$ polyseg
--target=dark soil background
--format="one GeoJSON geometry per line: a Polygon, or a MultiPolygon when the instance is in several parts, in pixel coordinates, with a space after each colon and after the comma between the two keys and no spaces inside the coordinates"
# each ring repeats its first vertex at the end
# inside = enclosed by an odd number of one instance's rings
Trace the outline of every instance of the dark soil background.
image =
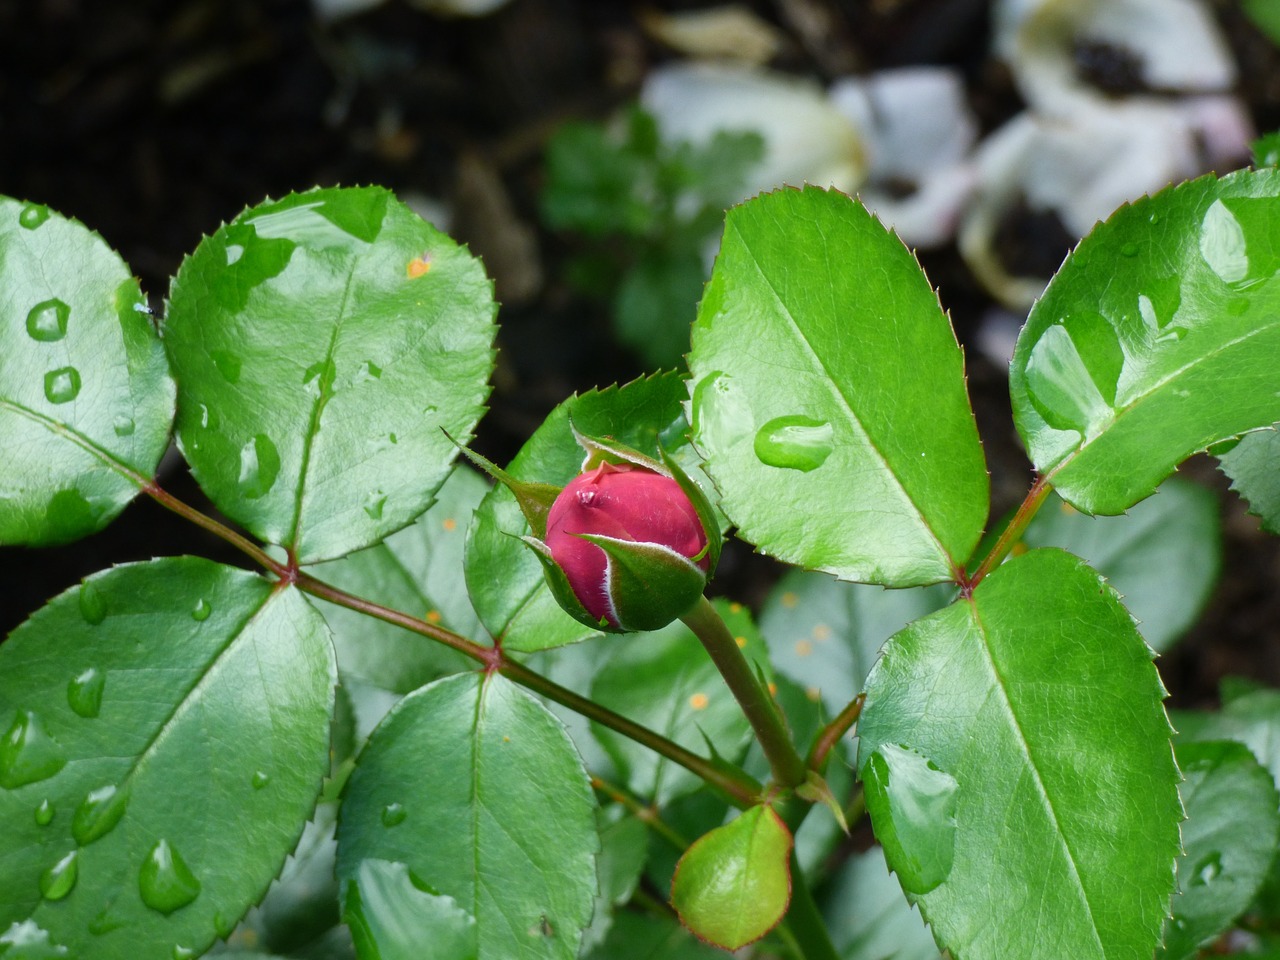
{"type": "MultiPolygon", "coordinates": [[[[546,138],[568,119],[599,119],[633,99],[647,68],[674,56],[643,31],[644,11],[704,8],[710,3],[515,0],[493,15],[477,20],[442,20],[395,0],[347,20],[322,24],[304,0],[0,0],[0,193],[45,203],[99,231],[133,267],[157,310],[183,254],[249,204],[315,185],[375,183],[444,199],[455,209],[452,233],[484,257],[504,301],[492,412],[481,425],[478,449],[505,462],[553,405],[573,391],[630,379],[644,371],[612,339],[601,307],[576,299],[560,278],[570,242],[541,228],[536,207],[546,138]]],[[[980,0],[875,0],[841,3],[818,0],[759,0],[744,5],[785,32],[789,41],[772,66],[828,80],[842,73],[921,63],[954,65],[962,71],[984,133],[1022,108],[1005,68],[989,57],[990,6],[980,0]]],[[[1235,673],[1280,687],[1280,540],[1262,535],[1209,460],[1200,458],[1183,470],[1221,493],[1226,541],[1222,581],[1200,624],[1160,665],[1177,706],[1212,704],[1220,677],[1235,673]]],[[[0,549],[0,636],[78,578],[114,563],[176,553],[199,553],[240,564],[240,556],[142,497],[106,530],[74,545],[48,550],[0,549]]],[[[967,350],[971,389],[994,480],[994,517],[1022,498],[1031,477],[1010,420],[1005,373],[972,348],[967,350]]],[[[1226,0],[1212,4],[1241,64],[1241,90],[1260,132],[1280,128],[1280,53],[1226,0]]],[[[988,300],[951,247],[921,256],[963,343],[969,342],[988,300]]],[[[741,598],[756,599],[776,570],[745,548],[728,552],[717,586],[741,598]]],[[[1066,240],[1052,224],[1026,224],[1017,241],[1029,254],[1053,266],[1064,254],[1066,240]]],[[[200,494],[171,455],[161,479],[175,494],[207,509],[200,494]]]]}

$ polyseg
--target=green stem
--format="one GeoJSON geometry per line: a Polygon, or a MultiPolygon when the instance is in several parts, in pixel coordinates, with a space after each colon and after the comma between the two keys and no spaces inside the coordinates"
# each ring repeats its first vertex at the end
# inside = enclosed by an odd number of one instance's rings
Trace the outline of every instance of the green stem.
{"type": "Polygon", "coordinates": [[[681,852],[688,848],[690,842],[671,826],[661,819],[655,806],[645,804],[621,788],[593,775],[590,781],[593,787],[621,805],[639,821],[667,841],[672,847],[681,852]]]}
{"type": "Polygon", "coordinates": [[[996,543],[974,573],[961,583],[962,591],[966,596],[971,595],[974,588],[988,575],[1002,563],[1012,549],[1021,539],[1027,527],[1053,488],[1051,484],[1045,477],[1037,477],[1028,494],[1009,523],[1002,532],[996,543]]]}
{"type": "Polygon", "coordinates": [[[793,851],[791,858],[792,889],[790,906],[783,922],[799,948],[804,960],[839,960],[839,955],[831,941],[826,925],[819,911],[796,857],[793,851]]]}
{"type": "Polygon", "coordinates": [[[865,693],[860,693],[818,734],[811,748],[807,764],[810,769],[820,772],[825,765],[828,754],[859,718],[865,701],[865,693]]]}
{"type": "Polygon", "coordinates": [[[715,664],[752,727],[770,765],[775,779],[783,788],[794,788],[805,781],[807,772],[804,762],[797,752],[778,709],[711,602],[704,595],[693,608],[681,618],[700,640],[715,664]]]}

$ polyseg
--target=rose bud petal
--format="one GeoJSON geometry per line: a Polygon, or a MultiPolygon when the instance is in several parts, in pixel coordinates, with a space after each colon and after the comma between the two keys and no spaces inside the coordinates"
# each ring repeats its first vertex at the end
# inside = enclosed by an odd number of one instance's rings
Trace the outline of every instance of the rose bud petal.
{"type": "MultiPolygon", "coordinates": [[[[556,498],[547,517],[544,559],[554,562],[577,604],[563,603],[570,612],[586,622],[616,631],[657,629],[688,611],[701,595],[711,561],[707,535],[694,504],[675,478],[640,466],[604,462],[574,479],[556,498]]],[[[554,591],[560,578],[548,569],[554,591]]]]}

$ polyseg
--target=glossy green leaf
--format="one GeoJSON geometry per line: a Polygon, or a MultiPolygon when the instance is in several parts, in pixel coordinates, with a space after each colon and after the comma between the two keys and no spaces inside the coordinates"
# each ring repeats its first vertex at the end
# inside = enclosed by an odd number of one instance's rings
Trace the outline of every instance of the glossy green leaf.
{"type": "MultiPolygon", "coordinates": [[[[669,738],[695,753],[706,754],[708,740],[722,757],[732,761],[740,757],[751,739],[751,730],[736,700],[696,636],[678,620],[664,629],[643,635],[612,640],[619,648],[597,672],[591,686],[591,699],[669,738]]],[[[635,741],[594,723],[591,730],[608,753],[635,795],[663,807],[672,799],[703,786],[700,778],[635,741]]],[[[767,671],[765,648],[745,609],[716,601],[717,609],[749,658],[767,671]]]]}
{"type": "Polygon", "coordinates": [[[0,543],[41,545],[69,541],[105,527],[153,476],[168,441],[174,413],[175,388],[144,297],[127,264],[94,232],[39,205],[0,196],[0,449],[11,453],[0,460],[0,543]]]}
{"type": "MultiPolygon", "coordinates": [[[[412,525],[390,536],[380,544],[308,569],[309,573],[352,594],[422,618],[476,640],[488,639],[470,604],[461,575],[466,531],[475,509],[489,488],[486,482],[473,471],[460,465],[450,474],[432,507],[412,525]]],[[[440,644],[402,628],[327,602],[316,602],[332,628],[344,682],[353,678],[401,695],[441,676],[472,667],[474,662],[440,644]]]]}
{"type": "Polygon", "coordinates": [[[1222,471],[1232,480],[1232,488],[1249,503],[1249,512],[1260,518],[1262,528],[1273,534],[1280,534],[1280,431],[1274,428],[1247,434],[1228,452],[1219,457],[1222,471]]]}
{"type": "Polygon", "coordinates": [[[842,960],[939,960],[939,952],[926,924],[904,896],[902,890],[889,872],[882,849],[875,847],[863,853],[852,855],[841,867],[824,899],[824,912],[830,934],[842,960]]]}
{"type": "Polygon", "coordinates": [[[808,188],[763,195],[730,211],[720,254],[699,310],[689,362],[694,383],[692,405],[695,441],[706,457],[725,512],[738,526],[740,536],[779,559],[851,579],[905,586],[949,580],[977,543],[987,516],[988,477],[965,387],[961,352],[935,294],[910,252],[857,202],[838,193],[808,188]]]}
{"type": "Polygon", "coordinates": [[[819,698],[832,717],[863,689],[863,684],[884,642],[906,624],[942,607],[954,593],[954,587],[940,586],[923,589],[889,590],[869,585],[845,583],[819,573],[791,569],[771,592],[760,615],[760,629],[769,643],[770,657],[777,670],[799,683],[811,697],[819,698]]]}
{"type": "Polygon", "coordinates": [[[0,856],[0,927],[31,922],[77,957],[171,960],[176,950],[198,953],[231,930],[245,910],[260,899],[300,836],[328,768],[330,721],[336,672],[333,651],[323,620],[297,591],[232,568],[192,557],[115,567],[64,593],[18,628],[0,650],[0,728],[9,730],[0,747],[0,822],[6,823],[6,842],[0,856]]]}
{"type": "Polygon", "coordinates": [[[594,800],[585,771],[561,724],[535,700],[498,675],[465,674],[439,680],[405,698],[373,734],[348,782],[339,829],[338,877],[345,882],[355,877],[362,861],[372,858],[402,863],[435,892],[450,897],[477,921],[480,960],[576,957],[581,931],[589,921],[596,888],[595,858],[598,841],[593,812],[594,800]]]}
{"type": "Polygon", "coordinates": [[[1161,485],[1156,495],[1131,507],[1123,517],[1089,517],[1055,496],[1045,504],[1027,529],[1022,540],[1027,547],[1058,546],[1086,560],[1121,594],[1128,609],[1139,622],[1142,635],[1156,651],[1166,650],[1191,625],[1207,601],[1217,580],[1221,559],[1221,535],[1218,500],[1209,490],[1175,477],[1161,485]]]}
{"type": "MultiPolygon", "coordinates": [[[[867,703],[859,723],[859,769],[866,780],[870,759],[887,745],[899,745],[957,782],[953,863],[945,881],[916,900],[942,946],[963,959],[1149,957],[1156,946],[1172,889],[1181,810],[1160,681],[1147,648],[1114,591],[1081,561],[1059,550],[1034,550],[1007,562],[981,582],[972,596],[910,626],[890,640],[867,682],[867,703]]],[[[906,852],[928,865],[931,847],[909,848],[906,852]]],[[[889,826],[871,810],[877,836],[889,826]]],[[[889,850],[891,869],[902,869],[889,850]]]]}
{"type": "Polygon", "coordinates": [[[649,827],[618,804],[599,810],[597,819],[601,844],[601,849],[597,864],[599,883],[591,924],[583,933],[582,952],[587,953],[604,940],[612,926],[615,908],[620,907],[629,900],[637,888],[648,855],[649,827]]]}
{"type": "Polygon", "coordinates": [[[725,825],[711,831],[694,842],[680,859],[673,882],[671,898],[683,924],[701,939],[730,951],[763,937],[780,922],[790,904],[791,890],[789,861],[792,844],[791,833],[772,809],[762,805],[749,808],[725,825]]]}
{"type": "Polygon", "coordinates": [[[1186,457],[1214,443],[1280,420],[1280,175],[1280,171],[1241,171],[1219,180],[1208,177],[1180,185],[1122,208],[1081,242],[1034,307],[1014,349],[1010,383],[1015,420],[1034,463],[1068,502],[1088,513],[1118,514],[1144,498],[1186,457]]]}
{"type": "Polygon", "coordinates": [[[360,960],[477,960],[479,946],[476,920],[450,898],[436,893],[416,878],[405,864],[367,858],[358,864],[353,875],[344,885],[344,920],[352,932],[360,960]]]}
{"type": "Polygon", "coordinates": [[[918,896],[933,890],[950,875],[954,858],[958,788],[956,780],[924,757],[907,748],[890,743],[883,743],[870,753],[862,767],[867,808],[876,825],[876,834],[906,893],[918,896]]]}
{"type": "Polygon", "coordinates": [[[1242,744],[1229,741],[1180,742],[1175,755],[1186,779],[1179,789],[1188,818],[1181,828],[1185,854],[1178,860],[1178,894],[1172,900],[1173,916],[1166,929],[1162,960],[1185,960],[1197,954],[1199,946],[1222,932],[1249,906],[1261,886],[1274,859],[1280,828],[1280,799],[1271,776],[1242,744]]]}
{"type": "Polygon", "coordinates": [[[588,955],[589,960],[723,960],[725,953],[700,942],[675,922],[663,916],[647,913],[619,912],[604,943],[588,955]]]}
{"type": "Polygon", "coordinates": [[[268,542],[286,547],[305,563],[333,558],[378,541],[422,513],[447,474],[457,449],[444,432],[465,443],[482,413],[492,364],[495,308],[490,284],[476,259],[380,188],[319,189],[252,207],[201,243],[174,277],[163,338],[179,383],[177,439],[200,484],[222,511],[268,542]]]}
{"type": "MultiPolygon", "coordinates": [[[[519,480],[564,486],[579,473],[586,454],[573,437],[573,428],[588,436],[612,438],[656,459],[661,444],[695,480],[701,479],[697,456],[689,445],[682,404],[688,397],[683,379],[669,372],[638,380],[624,386],[592,391],[566,400],[551,413],[510,464],[509,472],[519,480]]],[[[475,521],[467,536],[466,579],[471,598],[484,625],[509,651],[536,651],[572,643],[597,635],[597,631],[574,620],[559,607],[545,581],[542,567],[533,551],[515,537],[528,533],[528,525],[513,495],[504,487],[496,484],[477,510],[475,521]]]]}

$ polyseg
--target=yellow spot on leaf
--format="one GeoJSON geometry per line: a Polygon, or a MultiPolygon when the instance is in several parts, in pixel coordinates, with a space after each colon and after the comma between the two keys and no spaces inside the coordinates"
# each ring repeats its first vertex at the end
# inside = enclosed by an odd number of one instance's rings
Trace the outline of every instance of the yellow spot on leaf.
{"type": "Polygon", "coordinates": [[[416,279],[428,273],[431,267],[430,255],[425,253],[420,256],[410,260],[407,266],[406,272],[409,279],[416,279]]]}
{"type": "Polygon", "coordinates": [[[732,602],[729,607],[730,612],[733,614],[739,614],[742,610],[742,604],[737,602],[732,602]]]}
{"type": "Polygon", "coordinates": [[[442,618],[441,613],[437,610],[433,609],[427,612],[426,617],[427,622],[433,624],[439,624],[442,618]]]}
{"type": "Polygon", "coordinates": [[[450,532],[454,531],[457,526],[457,522],[453,517],[443,519],[443,527],[445,531],[450,532]]]}
{"type": "Polygon", "coordinates": [[[813,650],[812,644],[806,640],[801,640],[796,642],[794,648],[795,652],[798,657],[806,657],[812,654],[813,650]]]}
{"type": "Polygon", "coordinates": [[[698,692],[689,697],[689,703],[692,709],[697,710],[702,710],[706,708],[709,702],[708,696],[704,693],[698,692]]]}
{"type": "Polygon", "coordinates": [[[767,685],[767,689],[771,696],[776,696],[777,692],[777,685],[773,682],[769,682],[767,685]]]}
{"type": "Polygon", "coordinates": [[[797,595],[793,592],[786,592],[780,598],[783,606],[789,608],[794,608],[798,601],[797,595]]]}
{"type": "Polygon", "coordinates": [[[812,633],[815,640],[820,642],[829,639],[831,635],[831,628],[827,625],[823,624],[819,624],[814,626],[812,633]]]}
{"type": "Polygon", "coordinates": [[[738,636],[734,638],[736,643],[741,649],[745,647],[747,643],[747,638],[743,636],[738,636]]]}

